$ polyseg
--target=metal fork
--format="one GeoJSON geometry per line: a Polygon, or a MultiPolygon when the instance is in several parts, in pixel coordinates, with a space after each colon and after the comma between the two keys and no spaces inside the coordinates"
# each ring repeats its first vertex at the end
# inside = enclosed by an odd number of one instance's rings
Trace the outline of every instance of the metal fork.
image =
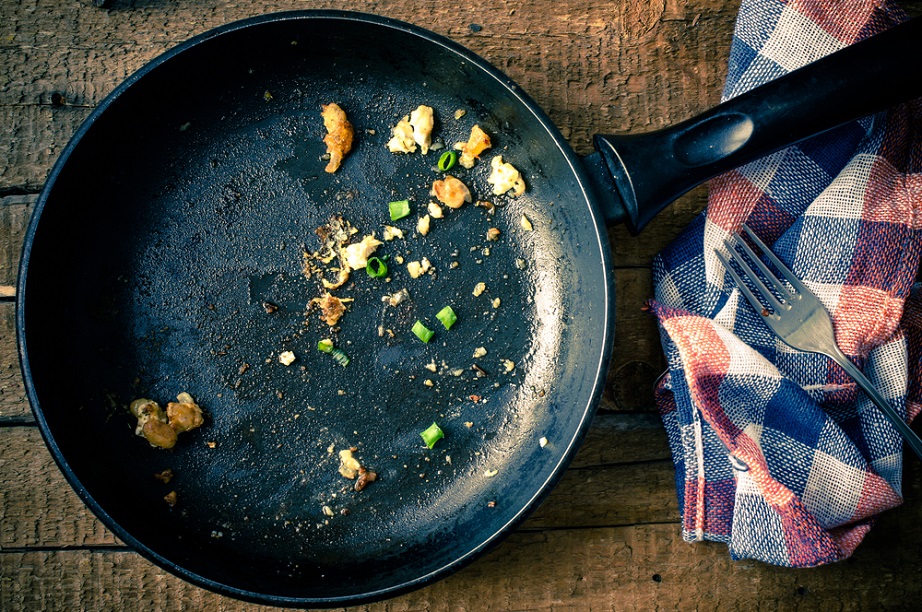
{"type": "Polygon", "coordinates": [[[790,288],[780,280],[738,235],[735,241],[728,240],[725,244],[733,260],[760,294],[761,300],[756,296],[720,251],[715,252],[741,292],[761,315],[764,322],[781,340],[794,349],[828,356],[845,370],[898,430],[915,453],[922,459],[922,441],[861,371],[842,352],[835,342],[834,330],[831,317],[821,302],[771,251],[747,226],[742,225],[744,232],[764,254],[789,283],[790,288]],[[755,265],[774,290],[770,289],[737,250],[743,251],[755,265]]]}

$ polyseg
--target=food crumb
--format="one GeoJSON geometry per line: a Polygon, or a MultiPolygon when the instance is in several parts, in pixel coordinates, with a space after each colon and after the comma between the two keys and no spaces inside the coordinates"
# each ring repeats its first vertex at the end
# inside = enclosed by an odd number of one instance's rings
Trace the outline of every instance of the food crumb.
{"type": "Polygon", "coordinates": [[[418,219],[417,230],[421,235],[425,236],[429,233],[430,227],[430,216],[426,215],[418,219]]]}
{"type": "Polygon", "coordinates": [[[279,361],[284,365],[289,366],[296,360],[295,354],[291,351],[283,351],[279,356],[279,361]]]}
{"type": "Polygon", "coordinates": [[[154,474],[154,478],[163,483],[168,484],[174,475],[172,469],[166,469],[161,472],[154,474]]]}
{"type": "Polygon", "coordinates": [[[520,219],[520,225],[524,230],[528,231],[532,231],[533,229],[532,223],[529,220],[525,215],[522,215],[520,219]]]}
{"type": "Polygon", "coordinates": [[[493,470],[488,470],[484,472],[485,477],[491,478],[491,477],[495,476],[498,472],[498,470],[492,469],[493,470]]]}
{"type": "Polygon", "coordinates": [[[454,113],[454,120],[458,120],[465,116],[467,111],[463,109],[457,109],[454,113]]]}
{"type": "Polygon", "coordinates": [[[434,385],[433,381],[430,379],[425,379],[423,383],[424,385],[429,387],[433,387],[434,385]]]}
{"type": "Polygon", "coordinates": [[[329,507],[331,506],[323,505],[322,510],[323,514],[332,518],[335,514],[331,508],[329,507]]]}
{"type": "Polygon", "coordinates": [[[508,359],[503,359],[502,362],[506,372],[512,372],[515,368],[515,363],[512,361],[508,359]]]}
{"type": "Polygon", "coordinates": [[[486,235],[486,241],[497,241],[502,233],[498,228],[492,227],[487,230],[486,235]]]}
{"type": "Polygon", "coordinates": [[[492,305],[494,309],[498,309],[501,303],[501,302],[500,298],[496,298],[492,301],[492,305]]]}
{"type": "Polygon", "coordinates": [[[479,347],[474,350],[473,354],[473,358],[480,358],[486,355],[487,354],[487,350],[483,347],[479,347]]]}
{"type": "Polygon", "coordinates": [[[383,236],[384,241],[391,241],[396,238],[403,239],[404,237],[403,231],[399,228],[387,225],[384,225],[383,236]]]}
{"type": "Polygon", "coordinates": [[[486,286],[484,282],[479,282],[475,287],[472,293],[475,297],[480,295],[486,290],[486,286]]]}
{"type": "Polygon", "coordinates": [[[177,503],[178,499],[178,493],[174,490],[169,493],[163,497],[164,500],[170,508],[174,507],[177,503]]]}
{"type": "Polygon", "coordinates": [[[437,365],[433,359],[430,363],[425,365],[424,367],[428,370],[432,372],[436,372],[437,370],[437,365]]]}
{"type": "Polygon", "coordinates": [[[539,440],[539,445],[542,449],[543,448],[548,444],[548,441],[546,437],[541,437],[539,440]]]}
{"type": "Polygon", "coordinates": [[[217,442],[215,441],[208,441],[207,443],[206,441],[206,445],[209,449],[213,449],[217,447],[217,442]]]}
{"type": "Polygon", "coordinates": [[[464,422],[464,426],[467,428],[471,428],[473,426],[473,422],[467,421],[469,422],[464,422]]]}

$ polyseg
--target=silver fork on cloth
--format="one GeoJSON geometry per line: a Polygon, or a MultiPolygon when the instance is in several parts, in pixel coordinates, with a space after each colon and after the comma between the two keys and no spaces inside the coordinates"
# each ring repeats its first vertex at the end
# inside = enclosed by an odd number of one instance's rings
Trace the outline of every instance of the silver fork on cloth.
{"type": "Polygon", "coordinates": [[[791,287],[786,286],[738,235],[725,243],[731,257],[743,272],[748,281],[760,293],[761,301],[753,292],[721,252],[714,251],[735,282],[740,291],[761,315],[764,322],[787,345],[797,350],[826,355],[843,368],[898,430],[915,453],[922,459],[922,441],[874,386],[872,382],[849,360],[836,344],[831,316],[816,295],[795,276],[747,226],[743,225],[745,233],[785,278],[791,287]],[[740,250],[747,255],[761,273],[761,278],[741,254],[740,250]],[[768,281],[774,290],[769,289],[762,278],[768,281]]]}

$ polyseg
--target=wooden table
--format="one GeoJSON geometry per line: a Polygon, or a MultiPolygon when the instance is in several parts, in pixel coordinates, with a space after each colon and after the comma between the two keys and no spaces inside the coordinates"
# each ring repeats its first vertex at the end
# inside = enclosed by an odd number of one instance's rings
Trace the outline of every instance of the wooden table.
{"type": "MultiPolygon", "coordinates": [[[[524,0],[519,2],[404,0],[390,2],[269,0],[257,2],[115,0],[109,10],[94,8],[89,0],[0,0],[0,545],[0,609],[92,610],[151,609],[238,610],[259,608],[201,590],[167,574],[124,546],[78,500],[53,462],[32,419],[18,369],[12,294],[23,233],[36,197],[53,162],[79,124],[118,83],[149,60],[191,36],[227,22],[261,13],[298,8],[343,8],[368,11],[414,22],[460,42],[508,73],[545,108],[578,152],[588,153],[594,131],[646,131],[687,117],[719,100],[738,0],[524,0]]],[[[616,351],[600,410],[585,445],[556,491],[518,531],[491,553],[450,578],[400,598],[364,607],[373,610],[796,608],[817,609],[901,608],[922,597],[918,568],[922,555],[922,470],[916,457],[906,457],[904,506],[884,514],[851,560],[813,570],[789,570],[752,562],[732,562],[724,545],[683,543],[666,436],[653,406],[652,383],[665,366],[654,321],[640,307],[652,295],[650,261],[705,206],[706,188],[697,189],[659,216],[638,239],[619,228],[610,230],[618,287],[616,351]]],[[[922,1],[903,3],[910,13],[922,13],[922,1]]]]}

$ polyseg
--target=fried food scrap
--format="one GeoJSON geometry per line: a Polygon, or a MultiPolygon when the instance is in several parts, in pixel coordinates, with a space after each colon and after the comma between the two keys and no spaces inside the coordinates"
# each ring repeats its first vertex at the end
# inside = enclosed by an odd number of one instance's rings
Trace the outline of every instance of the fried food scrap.
{"type": "Polygon", "coordinates": [[[469,188],[460,180],[450,175],[445,175],[444,179],[434,181],[432,187],[432,194],[441,202],[447,206],[454,209],[460,208],[466,202],[472,202],[472,197],[469,188]]]}
{"type": "Polygon", "coordinates": [[[421,105],[410,114],[410,123],[413,128],[413,139],[420,147],[422,153],[427,154],[431,145],[431,136],[434,125],[434,117],[432,107],[421,105]]]}
{"type": "Polygon", "coordinates": [[[416,151],[418,144],[423,154],[427,154],[431,144],[431,135],[434,124],[433,108],[421,104],[409,115],[403,117],[392,130],[392,137],[387,144],[389,151],[393,153],[412,153],[416,151]]]}
{"type": "Polygon", "coordinates": [[[350,244],[344,248],[344,257],[348,267],[352,270],[360,270],[366,267],[368,259],[383,242],[376,239],[373,234],[365,236],[359,243],[350,244]]]}
{"type": "Polygon", "coordinates": [[[355,483],[354,488],[356,492],[362,491],[366,486],[377,479],[377,473],[366,469],[365,467],[360,467],[358,471],[358,478],[355,483]]]}
{"type": "Polygon", "coordinates": [[[136,435],[143,437],[153,446],[166,449],[174,447],[177,441],[178,434],[200,427],[204,423],[203,414],[200,408],[188,393],[180,393],[177,397],[177,402],[168,403],[166,412],[153,400],[142,398],[132,401],[129,407],[130,412],[137,418],[137,424],[135,430],[136,435]]]}
{"type": "Polygon", "coordinates": [[[172,508],[176,505],[178,500],[178,496],[176,491],[172,491],[163,497],[163,498],[167,505],[172,508]]]}
{"type": "Polygon", "coordinates": [[[320,276],[324,288],[330,291],[340,288],[350,279],[350,269],[343,260],[342,252],[343,247],[358,230],[339,216],[333,216],[328,224],[318,227],[315,231],[321,242],[321,248],[316,253],[304,252],[304,270],[305,277],[320,276]],[[318,263],[326,265],[336,260],[340,261],[340,267],[330,267],[328,271],[336,273],[336,281],[332,282],[323,277],[325,270],[318,263]]]}
{"type": "Polygon", "coordinates": [[[520,172],[511,164],[507,162],[503,162],[501,155],[496,155],[491,162],[492,171],[487,180],[493,187],[493,194],[497,195],[501,195],[511,190],[513,196],[521,196],[525,191],[526,187],[520,172]]]}
{"type": "Polygon", "coordinates": [[[413,129],[408,116],[406,116],[396,124],[392,130],[392,137],[387,144],[389,151],[393,153],[411,153],[416,151],[416,144],[413,135],[413,129]]]}
{"type": "Polygon", "coordinates": [[[204,422],[202,410],[188,393],[180,393],[177,397],[177,402],[170,402],[167,406],[167,415],[170,425],[177,433],[181,433],[195,429],[201,426],[204,422]]]}
{"type": "Polygon", "coordinates": [[[391,241],[398,238],[403,240],[404,234],[402,230],[394,226],[384,225],[383,236],[384,241],[391,241]]]}
{"type": "Polygon", "coordinates": [[[340,166],[346,154],[351,151],[354,135],[354,128],[348,120],[345,112],[335,103],[322,105],[322,115],[324,122],[324,126],[328,133],[323,140],[327,147],[330,159],[325,169],[326,173],[334,173],[340,166]]]}
{"type": "Polygon", "coordinates": [[[354,458],[353,454],[354,448],[340,451],[339,454],[341,464],[339,468],[339,473],[344,477],[348,479],[355,479],[361,466],[357,459],[354,458]]]}
{"type": "Polygon", "coordinates": [[[173,470],[168,468],[158,473],[154,474],[154,478],[163,483],[168,484],[174,475],[173,470]]]}
{"type": "Polygon", "coordinates": [[[341,299],[326,293],[322,298],[314,298],[310,301],[310,305],[317,304],[320,306],[321,310],[320,318],[331,327],[336,325],[345,312],[345,303],[354,301],[350,298],[341,299]]]}
{"type": "Polygon", "coordinates": [[[377,474],[363,466],[359,462],[353,455],[355,448],[344,450],[339,452],[340,462],[339,473],[344,477],[351,480],[356,480],[354,487],[354,491],[361,491],[370,483],[377,479],[377,474]]]}
{"type": "Polygon", "coordinates": [[[489,137],[478,125],[474,125],[467,142],[459,142],[455,144],[455,149],[461,151],[461,155],[459,159],[459,163],[462,167],[470,169],[474,166],[476,160],[482,152],[491,147],[491,141],[489,137]]]}

